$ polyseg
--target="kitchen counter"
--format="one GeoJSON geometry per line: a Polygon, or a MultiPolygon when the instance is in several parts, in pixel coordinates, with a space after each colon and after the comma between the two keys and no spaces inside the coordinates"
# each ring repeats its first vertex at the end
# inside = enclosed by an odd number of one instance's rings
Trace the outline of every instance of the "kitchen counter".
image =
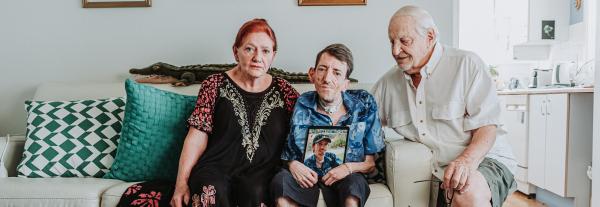
{"type": "Polygon", "coordinates": [[[532,88],[524,89],[502,90],[498,90],[498,95],[516,95],[537,94],[546,94],[567,93],[594,93],[594,88],[571,87],[565,87],[563,88],[532,88]]]}

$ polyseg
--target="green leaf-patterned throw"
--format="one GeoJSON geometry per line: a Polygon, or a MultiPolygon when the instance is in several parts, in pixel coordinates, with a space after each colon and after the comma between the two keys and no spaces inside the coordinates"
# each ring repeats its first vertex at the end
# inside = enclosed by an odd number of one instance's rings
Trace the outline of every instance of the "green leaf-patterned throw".
{"type": "Polygon", "coordinates": [[[108,170],[113,163],[120,134],[125,106],[125,98],[112,98],[110,99],[67,101],[26,101],[25,105],[27,113],[27,137],[21,162],[17,168],[19,177],[102,177],[108,170]]]}

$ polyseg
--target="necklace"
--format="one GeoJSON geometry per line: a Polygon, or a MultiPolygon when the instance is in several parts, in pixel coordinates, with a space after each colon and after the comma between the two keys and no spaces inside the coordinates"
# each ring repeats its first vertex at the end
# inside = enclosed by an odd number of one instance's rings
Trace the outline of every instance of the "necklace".
{"type": "Polygon", "coordinates": [[[331,115],[339,110],[342,102],[341,100],[337,103],[333,105],[326,105],[326,103],[320,99],[318,99],[318,103],[321,108],[327,113],[331,115]]]}

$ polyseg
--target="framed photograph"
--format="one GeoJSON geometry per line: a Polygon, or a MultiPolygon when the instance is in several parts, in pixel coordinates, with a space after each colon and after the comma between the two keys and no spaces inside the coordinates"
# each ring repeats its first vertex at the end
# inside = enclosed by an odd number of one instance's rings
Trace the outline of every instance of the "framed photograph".
{"type": "Polygon", "coordinates": [[[367,0],[298,0],[298,5],[301,6],[325,6],[354,5],[365,5],[367,4],[367,0]]]}
{"type": "Polygon", "coordinates": [[[555,38],[555,20],[542,20],[542,25],[541,23],[542,29],[542,34],[541,39],[554,40],[555,38]]]}
{"type": "Polygon", "coordinates": [[[344,163],[347,149],[349,127],[345,126],[311,126],[308,130],[305,149],[303,159],[306,166],[312,169],[321,176],[325,174],[331,169],[336,167],[344,163]]]}
{"type": "Polygon", "coordinates": [[[129,7],[151,7],[151,0],[130,0],[126,1],[118,0],[83,0],[83,8],[108,8],[129,7]]]}

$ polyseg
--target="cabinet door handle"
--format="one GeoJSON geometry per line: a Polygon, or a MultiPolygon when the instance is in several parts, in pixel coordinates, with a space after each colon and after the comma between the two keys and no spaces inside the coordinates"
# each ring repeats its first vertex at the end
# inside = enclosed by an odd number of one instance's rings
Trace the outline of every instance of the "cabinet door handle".
{"type": "Polygon", "coordinates": [[[550,115],[550,111],[548,109],[549,107],[551,110],[551,105],[549,104],[551,104],[550,100],[548,100],[548,102],[546,104],[546,115],[550,115]],[[550,107],[548,106],[550,105],[550,107]]]}
{"type": "Polygon", "coordinates": [[[546,115],[545,114],[544,109],[545,104],[546,106],[545,101],[543,101],[543,102],[540,106],[540,111],[542,116],[546,115]]]}
{"type": "Polygon", "coordinates": [[[521,112],[521,123],[524,124],[525,122],[524,123],[525,119],[524,121],[525,112],[523,112],[525,111],[521,112]]]}

